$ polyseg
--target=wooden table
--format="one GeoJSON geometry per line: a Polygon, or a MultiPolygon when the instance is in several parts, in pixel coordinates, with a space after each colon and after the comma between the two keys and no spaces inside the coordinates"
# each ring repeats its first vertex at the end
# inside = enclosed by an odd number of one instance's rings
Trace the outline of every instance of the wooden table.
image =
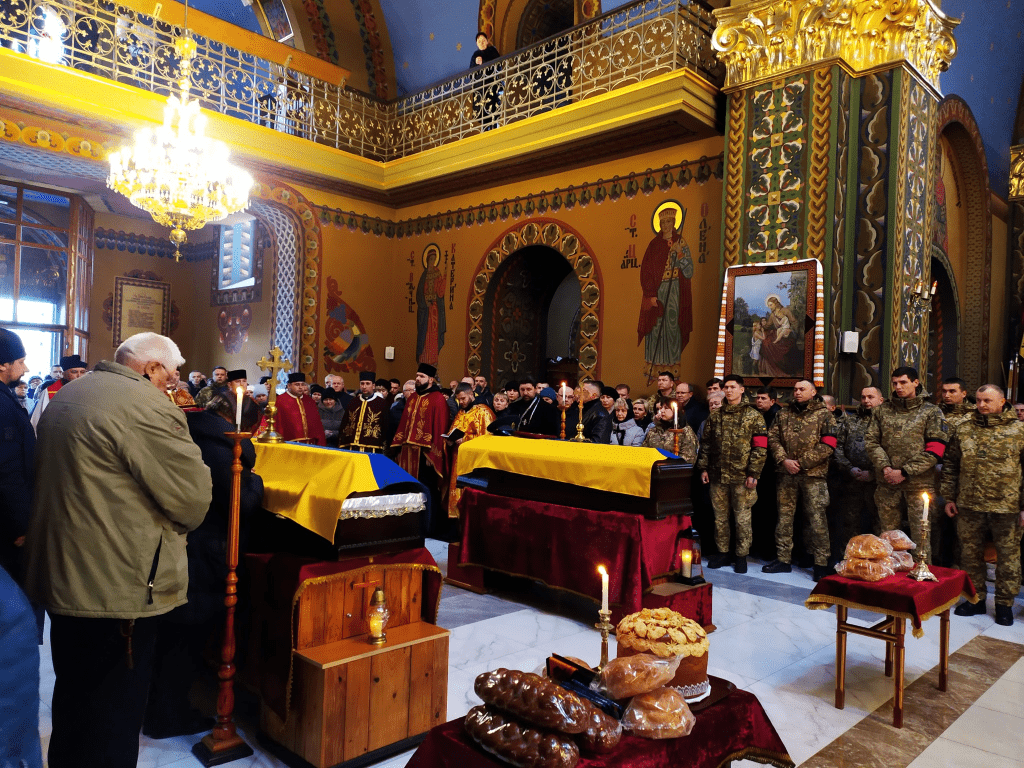
{"type": "Polygon", "coordinates": [[[845,674],[847,635],[851,633],[880,640],[886,643],[884,675],[894,678],[893,726],[903,728],[905,645],[906,620],[912,620],[914,637],[923,637],[922,622],[933,616],[940,615],[939,670],[939,691],[946,692],[948,683],[949,628],[949,611],[963,596],[973,602],[978,600],[967,574],[962,571],[931,566],[931,570],[940,580],[936,582],[916,582],[904,572],[875,583],[859,581],[838,576],[828,576],[820,581],[804,604],[810,609],[821,609],[837,606],[835,708],[845,708],[845,674]],[[848,611],[851,607],[885,615],[885,619],[868,628],[848,622],[848,611]]]}

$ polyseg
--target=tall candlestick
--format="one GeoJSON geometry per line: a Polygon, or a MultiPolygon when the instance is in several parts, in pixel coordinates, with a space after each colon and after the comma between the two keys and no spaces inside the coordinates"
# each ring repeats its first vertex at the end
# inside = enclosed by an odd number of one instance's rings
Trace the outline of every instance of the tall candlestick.
{"type": "Polygon", "coordinates": [[[601,575],[602,581],[602,611],[609,611],[609,577],[606,568],[602,565],[598,566],[598,570],[601,575]]]}
{"type": "Polygon", "coordinates": [[[924,502],[923,509],[923,521],[926,522],[929,520],[929,497],[926,492],[921,494],[924,502]]]}
{"type": "Polygon", "coordinates": [[[681,568],[683,577],[688,579],[692,577],[692,560],[693,554],[691,549],[683,549],[680,554],[681,558],[681,568]]]}
{"type": "Polygon", "coordinates": [[[242,431],[241,425],[242,417],[242,409],[244,389],[241,385],[236,388],[236,427],[238,432],[242,431]]]}
{"type": "Polygon", "coordinates": [[[678,429],[678,402],[673,401],[672,405],[674,414],[673,419],[674,417],[674,428],[678,429]]]}

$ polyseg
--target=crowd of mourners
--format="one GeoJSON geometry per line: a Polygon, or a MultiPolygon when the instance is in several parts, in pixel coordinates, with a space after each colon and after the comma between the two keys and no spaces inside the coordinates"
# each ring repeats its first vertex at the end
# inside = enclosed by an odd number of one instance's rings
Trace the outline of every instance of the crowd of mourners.
{"type": "MultiPolygon", "coordinates": [[[[184,361],[172,339],[150,333],[133,336],[91,370],[79,355],[68,355],[46,375],[26,380],[25,349],[18,335],[0,327],[0,485],[5,503],[0,519],[0,719],[5,725],[0,764],[41,765],[37,712],[40,639],[48,613],[55,681],[49,766],[129,766],[137,761],[140,730],[155,739],[207,730],[213,723],[189,705],[189,689],[204,667],[203,651],[222,623],[225,556],[232,476],[233,432],[278,432],[284,440],[388,456],[425,486],[430,498],[423,533],[454,541],[460,509],[458,450],[464,442],[492,434],[492,450],[500,450],[502,436],[526,435],[652,450],[692,465],[693,525],[704,541],[705,567],[746,573],[750,556],[763,560],[762,571],[777,574],[808,567],[815,581],[831,573],[853,535],[903,528],[931,563],[964,568],[983,600],[956,607],[958,616],[986,613],[986,561],[995,560],[994,619],[1009,626],[1021,583],[1021,533],[1024,527],[1024,404],[1009,405],[1000,386],[984,384],[971,393],[962,379],[946,379],[936,397],[924,393],[918,372],[905,366],[892,371],[888,395],[873,385],[860,390],[856,404],[843,407],[809,381],[797,381],[783,398],[770,386],[747,388],[741,376],[712,377],[702,388],[660,371],[653,394],[635,395],[628,385],[585,380],[575,386],[523,376],[496,389],[479,373],[441,388],[436,367],[423,363],[407,382],[362,371],[352,393],[340,374],[329,374],[321,387],[296,371],[279,384],[265,377],[251,385],[245,369],[193,370],[183,382],[177,372],[184,361]]],[[[258,538],[277,552],[288,540],[280,521],[262,510],[262,485],[251,440],[242,441],[241,551],[259,551],[258,538]]]]}

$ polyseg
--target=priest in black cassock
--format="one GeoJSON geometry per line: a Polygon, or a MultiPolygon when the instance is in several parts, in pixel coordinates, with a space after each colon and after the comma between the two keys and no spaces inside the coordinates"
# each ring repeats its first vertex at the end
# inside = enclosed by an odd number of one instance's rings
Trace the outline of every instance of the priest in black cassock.
{"type": "Polygon", "coordinates": [[[375,390],[375,372],[364,371],[359,374],[359,383],[357,395],[348,402],[341,424],[339,445],[343,448],[362,452],[381,453],[385,447],[385,428],[389,410],[387,400],[381,393],[375,390]]]}
{"type": "Polygon", "coordinates": [[[520,381],[520,400],[514,404],[519,415],[517,431],[526,433],[543,435],[558,436],[560,432],[560,414],[556,406],[542,399],[536,386],[536,381],[531,376],[520,381]]]}

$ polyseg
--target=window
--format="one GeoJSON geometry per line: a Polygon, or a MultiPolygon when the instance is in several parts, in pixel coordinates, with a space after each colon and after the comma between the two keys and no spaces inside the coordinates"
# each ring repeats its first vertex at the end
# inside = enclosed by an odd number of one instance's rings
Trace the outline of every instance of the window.
{"type": "Polygon", "coordinates": [[[0,182],[0,322],[22,336],[33,372],[44,371],[62,355],[74,352],[87,356],[88,344],[88,305],[92,280],[92,211],[77,197],[11,182],[0,182]]]}
{"type": "Polygon", "coordinates": [[[219,247],[219,263],[218,290],[230,290],[236,288],[254,286],[256,282],[254,266],[254,221],[252,219],[230,226],[222,226],[219,247]]]}

